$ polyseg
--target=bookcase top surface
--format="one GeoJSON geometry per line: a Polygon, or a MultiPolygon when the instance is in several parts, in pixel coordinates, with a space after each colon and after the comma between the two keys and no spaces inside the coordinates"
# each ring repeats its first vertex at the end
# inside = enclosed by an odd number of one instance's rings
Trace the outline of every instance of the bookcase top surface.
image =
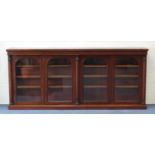
{"type": "Polygon", "coordinates": [[[10,55],[59,55],[90,55],[88,54],[95,55],[132,55],[147,55],[147,53],[149,49],[145,48],[124,48],[116,49],[118,48],[112,49],[113,48],[105,49],[100,49],[96,48],[90,49],[82,49],[78,48],[74,49],[30,49],[22,48],[24,49],[18,48],[11,48],[6,50],[9,56],[10,55]]]}

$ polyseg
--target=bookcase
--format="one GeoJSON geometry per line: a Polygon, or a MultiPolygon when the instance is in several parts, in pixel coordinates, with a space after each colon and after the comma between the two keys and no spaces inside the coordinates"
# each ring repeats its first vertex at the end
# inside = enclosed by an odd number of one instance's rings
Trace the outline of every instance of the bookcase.
{"type": "Polygon", "coordinates": [[[146,108],[145,99],[146,71],[146,58],[148,49],[7,49],[9,66],[10,97],[10,102],[9,109],[110,109],[137,108],[141,109],[146,108]]]}

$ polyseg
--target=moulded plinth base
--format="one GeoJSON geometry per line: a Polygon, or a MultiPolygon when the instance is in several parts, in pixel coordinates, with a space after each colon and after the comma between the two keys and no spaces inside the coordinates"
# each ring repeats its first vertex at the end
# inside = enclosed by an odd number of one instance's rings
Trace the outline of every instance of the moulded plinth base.
{"type": "Polygon", "coordinates": [[[109,104],[95,105],[85,104],[75,105],[71,104],[67,105],[21,105],[17,104],[19,105],[13,104],[15,105],[9,105],[8,109],[9,108],[11,110],[47,110],[54,109],[52,110],[56,109],[54,110],[58,109],[57,110],[63,109],[61,110],[65,109],[63,110],[67,109],[65,110],[73,109],[74,110],[78,109],[76,110],[85,109],[145,109],[148,107],[144,104],[109,104]]]}

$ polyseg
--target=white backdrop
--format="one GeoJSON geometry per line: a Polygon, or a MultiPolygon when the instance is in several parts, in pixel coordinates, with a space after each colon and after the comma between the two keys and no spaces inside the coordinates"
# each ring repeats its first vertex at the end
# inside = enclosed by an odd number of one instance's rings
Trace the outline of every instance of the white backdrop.
{"type": "Polygon", "coordinates": [[[147,79],[146,98],[146,103],[149,104],[155,104],[155,57],[155,42],[124,42],[118,41],[120,42],[0,42],[0,104],[9,104],[9,93],[8,74],[8,66],[6,49],[9,48],[149,48],[148,56],[147,61],[147,79]]]}

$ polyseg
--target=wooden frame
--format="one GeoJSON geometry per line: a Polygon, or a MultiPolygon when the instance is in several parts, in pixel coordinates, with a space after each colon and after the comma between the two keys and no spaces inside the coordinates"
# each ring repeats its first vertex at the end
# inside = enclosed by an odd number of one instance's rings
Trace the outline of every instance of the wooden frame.
{"type": "MultiPolygon", "coordinates": [[[[125,108],[134,109],[142,109],[146,108],[145,99],[145,94],[146,72],[146,57],[148,49],[7,49],[9,66],[9,74],[10,96],[10,102],[9,109],[113,109],[121,109],[125,108]],[[83,70],[83,60],[88,57],[91,57],[95,59],[97,57],[106,59],[108,67],[107,76],[107,93],[108,102],[97,102],[87,103],[87,104],[83,102],[83,89],[84,83],[83,79],[84,75],[83,70]],[[58,102],[47,102],[48,88],[48,70],[47,66],[49,59],[56,58],[68,58],[71,62],[71,68],[72,72],[71,76],[72,80],[72,103],[58,102]],[[41,102],[18,102],[16,98],[17,96],[16,69],[16,61],[21,58],[34,58],[40,62],[40,72],[39,74],[40,78],[40,82],[39,84],[34,80],[27,81],[34,85],[33,81],[38,85],[31,88],[36,88],[36,92],[31,89],[31,97],[27,96],[27,97],[23,96],[21,97],[28,99],[33,99],[33,94],[38,97],[38,90],[40,87],[41,95],[40,93],[41,102]],[[116,67],[115,68],[117,58],[127,58],[129,57],[134,58],[138,63],[138,69],[135,69],[136,65],[127,65],[122,69],[120,69],[117,71],[126,73],[131,72],[135,72],[137,79],[127,80],[124,78],[126,75],[118,75],[122,76],[122,80],[127,81],[128,87],[118,85],[118,88],[120,88],[120,92],[117,92],[118,96],[115,93],[115,85],[116,79],[120,82],[115,73],[116,67]],[[116,98],[123,98],[127,97],[128,101],[120,102],[116,102],[116,98]],[[130,101],[130,96],[134,98],[134,101],[130,101]],[[134,85],[130,85],[131,82],[137,83],[134,85]],[[123,96],[122,91],[124,87],[123,96]],[[126,68],[130,66],[130,69],[126,68]],[[138,85],[136,90],[136,84],[138,85]],[[129,93],[129,96],[126,94],[129,93]]],[[[89,89],[88,94],[94,93],[92,89],[89,89]]],[[[94,69],[90,69],[90,71],[98,72],[99,70],[94,69]]],[[[63,95],[63,92],[68,92],[60,90],[60,96],[63,95]]],[[[24,86],[19,86],[27,89],[28,85],[24,86]]],[[[58,93],[53,94],[53,97],[58,96],[58,93]]],[[[21,94],[27,92],[22,89],[21,94]]],[[[32,71],[32,74],[35,74],[36,70],[32,71]]],[[[28,82],[23,80],[24,84],[28,82]]],[[[128,75],[128,76],[132,77],[134,75],[128,75]]],[[[61,80],[65,81],[61,76],[61,80]]],[[[92,88],[93,84],[89,87],[92,88]]],[[[26,91],[29,92],[30,88],[26,91]]],[[[99,91],[103,89],[97,90],[99,91]]]]}
{"type": "MultiPolygon", "coordinates": [[[[76,88],[74,87],[76,87],[76,81],[75,83],[76,79],[76,77],[75,73],[76,75],[76,70],[73,69],[74,67],[75,69],[75,57],[73,56],[64,56],[60,55],[62,56],[58,55],[60,56],[47,56],[43,57],[45,58],[45,86],[44,86],[46,90],[45,89],[45,94],[48,94],[48,77],[47,79],[48,75],[48,62],[53,59],[58,58],[64,58],[70,60],[72,68],[72,74],[71,73],[72,77],[72,87],[76,88]]],[[[76,95],[75,89],[73,89],[72,90],[72,101],[69,103],[68,101],[68,105],[69,104],[75,103],[76,101],[75,97],[76,95]]],[[[47,95],[45,95],[45,103],[49,105],[51,104],[55,104],[58,105],[63,103],[61,102],[54,102],[56,103],[52,102],[50,102],[52,103],[48,102],[47,95]]]]}

